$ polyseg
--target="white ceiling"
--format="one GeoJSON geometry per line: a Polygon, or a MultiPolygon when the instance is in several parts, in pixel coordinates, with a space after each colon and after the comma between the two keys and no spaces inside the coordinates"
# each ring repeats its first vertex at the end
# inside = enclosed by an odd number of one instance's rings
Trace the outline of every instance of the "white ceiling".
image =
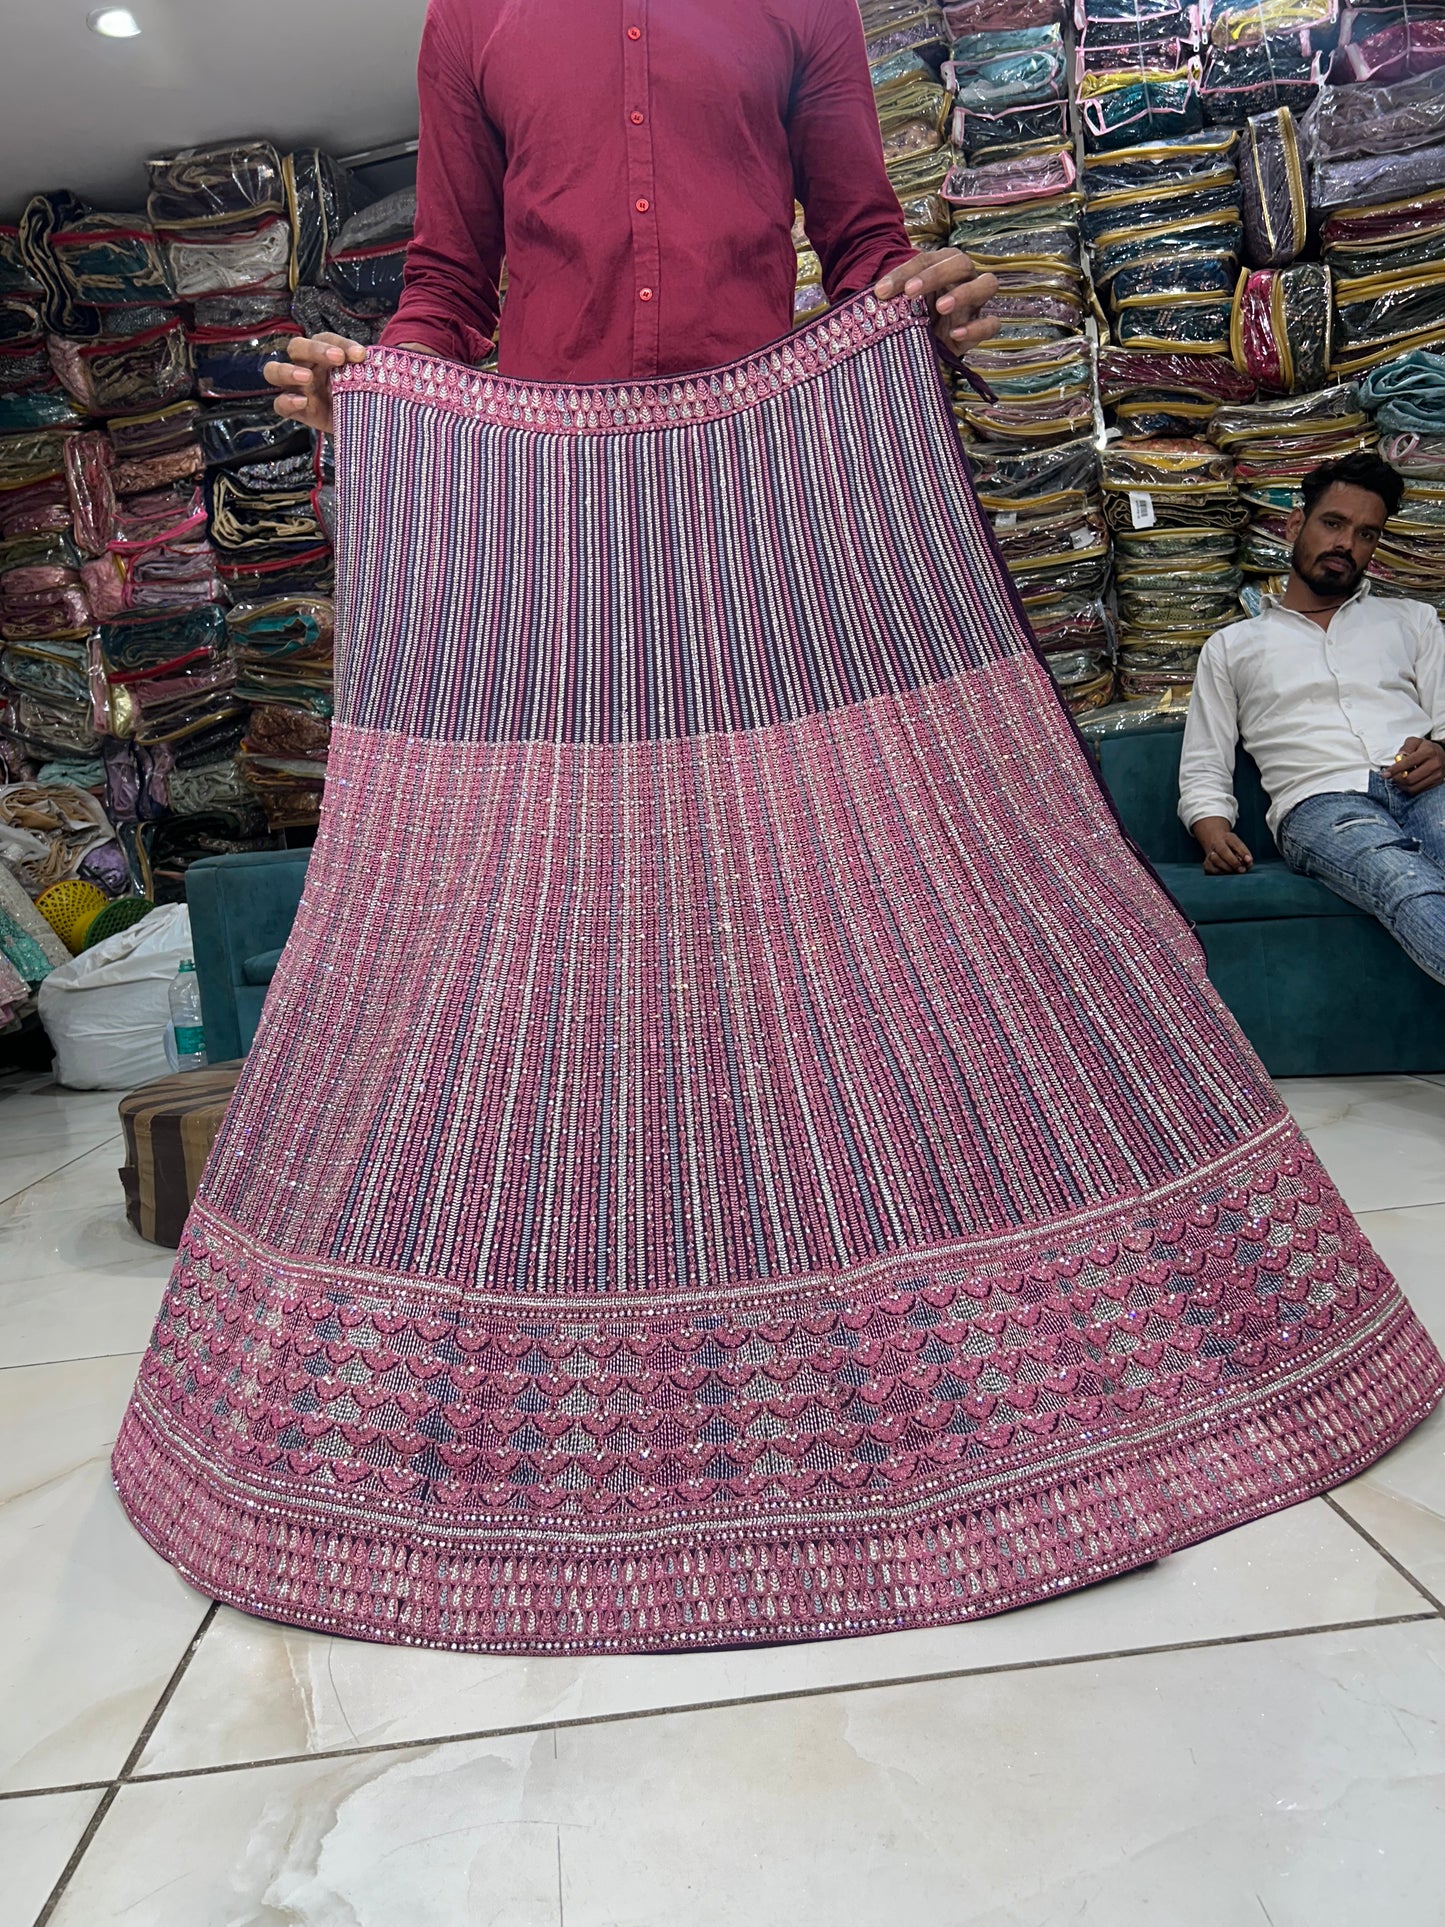
{"type": "Polygon", "coordinates": [[[144,204],[145,156],[181,146],[252,134],[268,135],[284,146],[314,144],[341,154],[416,135],[415,62],[427,0],[128,0],[143,33],[128,40],[106,40],[87,29],[86,16],[100,0],[0,0],[0,218],[11,218],[32,192],[69,188],[105,208],[124,209],[144,204]]]}

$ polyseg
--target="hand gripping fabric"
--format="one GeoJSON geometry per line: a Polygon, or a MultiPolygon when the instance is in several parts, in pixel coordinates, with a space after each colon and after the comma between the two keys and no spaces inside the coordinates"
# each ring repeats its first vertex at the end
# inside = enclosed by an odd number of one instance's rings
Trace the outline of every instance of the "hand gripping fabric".
{"type": "Polygon", "coordinates": [[[972,490],[923,313],[863,297],[744,364],[691,379],[588,389],[521,384],[390,349],[337,376],[340,530],[337,713],[323,826],[264,1020],[203,1181],[114,1457],[120,1493],[143,1534],[202,1589],[254,1613],[359,1637],[466,1648],[595,1653],[825,1637],[956,1621],[1063,1592],[1299,1499],[1357,1473],[1431,1408],[1445,1369],[1210,988],[1193,935],[1122,835],[1028,632],[972,490]]]}

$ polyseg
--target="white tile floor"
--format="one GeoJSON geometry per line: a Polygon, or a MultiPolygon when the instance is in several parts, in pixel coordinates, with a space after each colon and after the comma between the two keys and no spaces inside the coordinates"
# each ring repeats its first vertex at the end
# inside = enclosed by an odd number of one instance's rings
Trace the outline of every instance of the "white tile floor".
{"type": "MultiPolygon", "coordinates": [[[[529,1662],[379,1648],[311,1636],[209,1607],[131,1533],[108,1486],[107,1456],[169,1264],[126,1227],[115,1173],[121,1151],[113,1098],[61,1094],[35,1077],[0,1087],[0,1927],[677,1927],[937,1921],[944,1927],[1442,1927],[1445,1911],[1445,1412],[1354,1485],[1104,1586],[965,1628],[760,1651],[628,1660],[529,1662]]],[[[1286,1085],[1285,1096],[1437,1338],[1445,1342],[1445,1079],[1363,1079],[1286,1085]]]]}

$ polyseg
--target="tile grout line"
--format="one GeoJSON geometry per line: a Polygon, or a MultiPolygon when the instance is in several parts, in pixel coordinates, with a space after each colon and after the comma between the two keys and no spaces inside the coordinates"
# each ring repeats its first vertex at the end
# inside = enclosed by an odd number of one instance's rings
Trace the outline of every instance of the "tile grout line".
{"type": "Polygon", "coordinates": [[[1337,1502],[1332,1491],[1320,1494],[1326,1504],[1417,1592],[1425,1599],[1437,1614],[1445,1618],[1445,1602],[1440,1599],[1354,1517],[1344,1506],[1337,1502]]]}
{"type": "Polygon", "coordinates": [[[203,1639],[219,1612],[219,1602],[211,1602],[115,1778],[111,1781],[32,1926],[46,1927],[123,1786],[128,1782],[161,1718],[169,1705],[203,1639]]]}
{"type": "MultiPolygon", "coordinates": [[[[115,1783],[140,1787],[282,1766],[298,1765],[500,1739],[585,1730],[593,1727],[830,1697],[1182,1653],[1202,1652],[1270,1642],[1433,1622],[1440,1615],[1425,1608],[1417,1612],[1147,1646],[1121,1648],[870,1680],[858,1680],[723,1699],[686,1702],[550,1721],[537,1721],[451,1733],[437,1733],[187,1768],[137,1773],[129,1765],[115,1783]]],[[[35,1788],[0,1794],[0,1800],[33,1797],[53,1789],[35,1788]]],[[[162,1707],[147,1725],[153,1730],[162,1707]]]]}
{"type": "MultiPolygon", "coordinates": [[[[123,1132],[117,1131],[101,1138],[96,1142],[41,1176],[21,1185],[15,1190],[0,1197],[0,1207],[16,1201],[31,1191],[61,1175],[83,1160],[112,1143],[123,1143],[123,1132]]],[[[3,1182],[3,1172],[0,1172],[0,1182],[3,1182]]]]}

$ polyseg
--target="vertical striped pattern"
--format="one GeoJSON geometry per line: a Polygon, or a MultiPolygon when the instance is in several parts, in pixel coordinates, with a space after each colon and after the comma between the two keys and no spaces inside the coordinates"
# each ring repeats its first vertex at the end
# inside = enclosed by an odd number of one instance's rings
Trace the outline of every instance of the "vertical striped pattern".
{"type": "Polygon", "coordinates": [[[1209,990],[1193,938],[1123,840],[1020,617],[972,496],[921,318],[863,300],[787,347],[704,379],[609,391],[526,388],[398,353],[374,354],[341,383],[342,675],[324,825],[262,1027],[198,1195],[114,1460],[121,1496],[150,1541],[217,1597],[300,1624],[395,1640],[551,1652],[701,1645],[939,1623],[1061,1591],[1302,1497],[1367,1465],[1439,1397],[1445,1369],[1209,990]]]}

